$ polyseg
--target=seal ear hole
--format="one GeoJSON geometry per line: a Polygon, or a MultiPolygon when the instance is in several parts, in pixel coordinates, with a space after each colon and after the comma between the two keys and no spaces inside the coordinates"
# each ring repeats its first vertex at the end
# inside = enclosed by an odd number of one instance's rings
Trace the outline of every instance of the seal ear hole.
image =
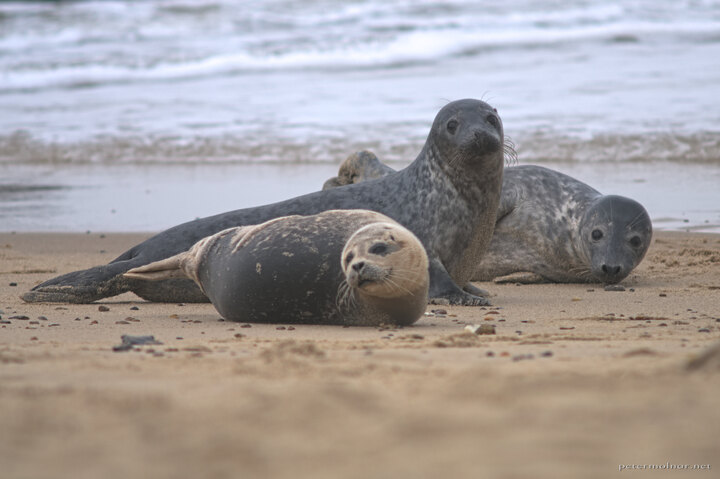
{"type": "Polygon", "coordinates": [[[448,121],[446,126],[449,133],[454,135],[459,125],[459,124],[458,120],[452,119],[448,121]]]}
{"type": "Polygon", "coordinates": [[[372,245],[368,251],[370,254],[384,256],[388,254],[389,250],[387,245],[383,243],[376,243],[372,245]]]}
{"type": "Polygon", "coordinates": [[[354,258],[354,253],[350,252],[346,257],[345,259],[345,263],[346,265],[350,263],[354,258]]]}
{"type": "Polygon", "coordinates": [[[598,241],[603,238],[604,235],[602,231],[598,229],[596,229],[591,232],[591,237],[594,241],[598,241]]]}
{"type": "Polygon", "coordinates": [[[638,236],[633,236],[629,241],[630,245],[635,248],[637,248],[641,246],[642,245],[642,241],[640,237],[638,236]]]}

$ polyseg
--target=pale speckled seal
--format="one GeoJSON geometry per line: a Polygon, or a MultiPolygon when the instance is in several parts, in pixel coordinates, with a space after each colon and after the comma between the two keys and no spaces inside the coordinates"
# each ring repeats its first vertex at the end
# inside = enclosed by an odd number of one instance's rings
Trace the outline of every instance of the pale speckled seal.
{"type": "Polygon", "coordinates": [[[371,326],[385,324],[408,325],[416,321],[424,313],[428,299],[428,260],[424,247],[410,231],[382,214],[365,210],[331,210],[316,215],[280,217],[259,225],[230,228],[201,240],[187,252],[128,271],[124,277],[154,280],[182,277],[193,279],[225,319],[244,322],[329,324],[371,326]]]}
{"type": "Polygon", "coordinates": [[[28,302],[66,302],[85,303],[130,291],[152,301],[202,301],[207,299],[192,281],[183,279],[154,282],[125,278],[122,274],[131,269],[172,256],[187,250],[200,239],[231,227],[259,224],[277,217],[293,215],[310,215],[332,209],[366,209],[380,212],[392,218],[413,232],[425,246],[429,258],[430,298],[451,304],[486,305],[488,300],[475,294],[479,291],[469,284],[474,268],[489,245],[495,222],[500,195],[504,162],[504,139],[502,123],[494,108],[482,101],[467,99],[449,103],[438,112],[424,146],[417,158],[403,171],[388,175],[378,180],[317,192],[269,205],[233,211],[189,222],[169,229],[132,248],[108,264],[59,276],[37,286],[22,296],[28,302]]]}
{"type": "MultiPolygon", "coordinates": [[[[478,264],[473,279],[502,281],[505,276],[515,273],[534,273],[530,275],[515,275],[507,280],[523,282],[585,282],[616,283],[624,279],[643,259],[652,239],[652,226],[648,213],[642,205],[629,198],[613,195],[605,196],[586,184],[559,172],[538,166],[527,165],[505,168],[502,191],[494,234],[489,249],[478,264]]],[[[383,177],[396,171],[381,163],[372,152],[364,151],[352,155],[341,165],[338,176],[327,181],[324,189],[383,177]]]]}

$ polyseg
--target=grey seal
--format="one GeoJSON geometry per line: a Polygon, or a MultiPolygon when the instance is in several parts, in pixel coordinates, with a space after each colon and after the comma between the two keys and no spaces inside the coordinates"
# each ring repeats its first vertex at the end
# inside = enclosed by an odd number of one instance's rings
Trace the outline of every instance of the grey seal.
{"type": "MultiPolygon", "coordinates": [[[[526,165],[505,168],[500,204],[494,232],[489,249],[477,265],[473,279],[481,281],[489,280],[522,282],[599,283],[613,284],[622,281],[644,258],[652,239],[652,224],[646,209],[635,200],[618,195],[604,195],[588,185],[565,174],[541,166],[526,165]],[[519,275],[514,273],[532,273],[519,275]]],[[[327,181],[324,189],[375,179],[392,174],[395,170],[381,163],[372,152],[363,151],[352,155],[341,165],[338,176],[327,181]]]]}
{"type": "Polygon", "coordinates": [[[65,274],[44,282],[22,296],[26,302],[64,302],[85,303],[131,291],[148,300],[172,302],[208,301],[194,282],[184,279],[150,282],[123,277],[128,270],[173,256],[187,250],[200,239],[231,227],[259,224],[277,217],[295,215],[310,215],[332,209],[365,209],[383,213],[412,231],[425,246],[429,259],[430,299],[439,302],[464,305],[487,305],[488,300],[476,294],[480,291],[469,284],[474,268],[489,245],[495,223],[500,194],[504,161],[504,136],[502,122],[495,109],[483,101],[466,99],[448,103],[437,114],[425,143],[417,158],[405,169],[374,181],[312,193],[269,205],[237,210],[188,222],[161,232],[127,251],[108,264],[65,274]]]}
{"type": "Polygon", "coordinates": [[[225,320],[270,323],[299,323],[371,326],[384,324],[409,325],[421,317],[427,305],[429,280],[427,255],[421,243],[410,231],[382,214],[364,210],[331,210],[316,215],[280,217],[258,225],[231,228],[202,239],[188,251],[164,260],[129,270],[123,275],[128,278],[158,280],[187,276],[196,282],[225,320]]]}

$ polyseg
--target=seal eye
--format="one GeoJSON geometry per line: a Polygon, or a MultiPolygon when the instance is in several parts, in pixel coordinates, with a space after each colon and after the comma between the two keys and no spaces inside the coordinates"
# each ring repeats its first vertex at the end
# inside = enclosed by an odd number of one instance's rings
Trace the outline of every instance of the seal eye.
{"type": "Polygon", "coordinates": [[[592,231],[591,236],[593,240],[597,241],[603,238],[603,236],[604,236],[602,231],[598,229],[596,229],[592,231]]]}
{"type": "Polygon", "coordinates": [[[494,128],[499,129],[500,125],[498,118],[494,115],[488,115],[486,119],[487,122],[491,124],[494,128]]]}
{"type": "Polygon", "coordinates": [[[630,245],[635,248],[637,248],[641,246],[642,242],[641,238],[638,236],[633,236],[629,241],[630,245]]]}
{"type": "Polygon", "coordinates": [[[456,131],[459,124],[460,123],[456,120],[453,119],[449,120],[446,126],[449,133],[454,135],[456,131]]]}
{"type": "Polygon", "coordinates": [[[350,263],[354,258],[354,253],[350,252],[346,257],[345,259],[345,263],[346,265],[350,263]]]}
{"type": "Polygon", "coordinates": [[[369,249],[369,253],[372,254],[377,255],[384,256],[388,254],[388,248],[386,244],[382,243],[376,243],[369,249]]]}

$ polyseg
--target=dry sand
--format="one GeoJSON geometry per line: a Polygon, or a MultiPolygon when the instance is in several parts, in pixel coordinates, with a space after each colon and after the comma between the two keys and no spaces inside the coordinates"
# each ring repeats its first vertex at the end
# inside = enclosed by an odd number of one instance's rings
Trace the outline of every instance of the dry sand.
{"type": "Polygon", "coordinates": [[[310,326],[246,325],[222,321],[211,305],[149,304],[129,293],[98,305],[24,304],[18,294],[54,275],[106,262],[148,235],[0,234],[0,476],[4,478],[93,478],[268,477],[291,478],[445,477],[566,478],[649,474],[649,470],[619,470],[619,465],[711,467],[703,470],[652,470],[661,477],[715,477],[720,466],[720,353],[687,366],[720,339],[720,235],[659,232],[643,264],[624,283],[626,291],[605,291],[601,285],[478,285],[493,292],[493,308],[429,307],[425,317],[412,327],[396,330],[310,326]],[[163,345],[147,345],[128,352],[112,352],[123,334],[154,335],[163,345]],[[496,334],[477,336],[463,332],[465,324],[495,324],[496,334]]]}

